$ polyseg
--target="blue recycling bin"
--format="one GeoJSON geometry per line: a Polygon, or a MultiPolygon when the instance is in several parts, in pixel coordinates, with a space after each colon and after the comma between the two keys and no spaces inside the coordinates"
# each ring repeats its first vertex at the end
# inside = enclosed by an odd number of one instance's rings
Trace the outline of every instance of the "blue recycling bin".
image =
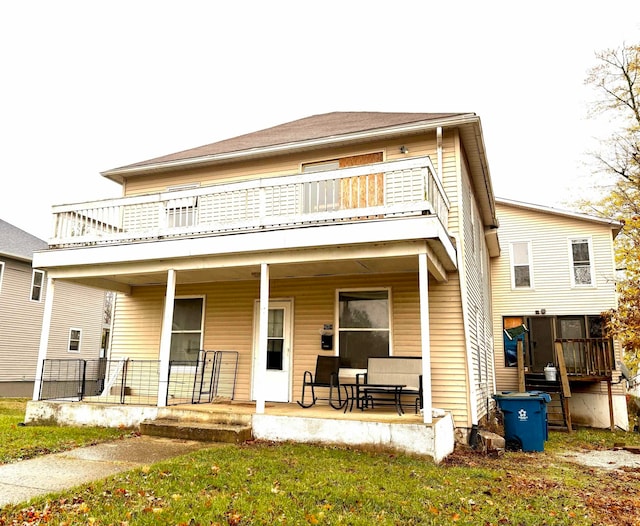
{"type": "Polygon", "coordinates": [[[550,394],[538,391],[529,391],[527,392],[505,392],[493,395],[504,417],[504,434],[506,449],[529,451],[544,451],[544,441],[548,440],[547,405],[551,400],[550,394]]]}

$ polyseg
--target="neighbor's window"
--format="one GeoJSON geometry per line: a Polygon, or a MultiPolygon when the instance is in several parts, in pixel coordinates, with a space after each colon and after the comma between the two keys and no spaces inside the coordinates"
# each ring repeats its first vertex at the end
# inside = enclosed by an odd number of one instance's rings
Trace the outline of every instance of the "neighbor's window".
{"type": "Polygon", "coordinates": [[[340,362],[342,367],[366,369],[368,357],[384,357],[389,355],[390,345],[390,323],[389,290],[373,290],[369,291],[338,291],[338,326],[340,362]]]}
{"type": "Polygon", "coordinates": [[[80,347],[82,329],[76,329],[72,328],[69,332],[68,348],[68,352],[80,352],[80,347]]]}
{"type": "Polygon", "coordinates": [[[34,269],[32,275],[31,296],[31,300],[34,301],[40,302],[42,298],[43,289],[44,285],[44,272],[39,270],[34,269]]]}
{"type": "Polygon", "coordinates": [[[570,244],[572,267],[572,272],[571,277],[573,286],[590,285],[594,285],[591,251],[591,243],[589,238],[581,238],[579,239],[571,239],[570,244]]]}
{"type": "Polygon", "coordinates": [[[512,288],[533,288],[531,257],[531,243],[527,241],[524,242],[512,242],[510,245],[510,250],[512,277],[512,288]]]}
{"type": "MultiPolygon", "coordinates": [[[[192,298],[176,298],[174,302],[174,309],[172,327],[170,361],[185,362],[196,362],[199,356],[199,352],[202,346],[204,298],[200,297],[192,298]]],[[[183,363],[184,366],[189,364],[183,363]]]]}

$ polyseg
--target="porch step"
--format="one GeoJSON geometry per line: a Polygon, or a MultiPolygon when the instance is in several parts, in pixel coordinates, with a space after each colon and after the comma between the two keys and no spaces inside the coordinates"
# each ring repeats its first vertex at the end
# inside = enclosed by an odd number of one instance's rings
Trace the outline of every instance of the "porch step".
{"type": "Polygon", "coordinates": [[[140,423],[140,433],[144,435],[191,440],[213,442],[233,443],[237,444],[252,439],[252,430],[251,425],[245,424],[233,424],[212,422],[196,421],[190,421],[166,419],[158,419],[156,420],[145,420],[140,423]]]}

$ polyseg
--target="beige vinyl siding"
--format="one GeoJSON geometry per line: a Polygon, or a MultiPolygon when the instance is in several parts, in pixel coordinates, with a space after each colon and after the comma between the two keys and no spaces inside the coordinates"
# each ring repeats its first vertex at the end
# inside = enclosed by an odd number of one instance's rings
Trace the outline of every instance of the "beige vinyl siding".
{"type": "MultiPolygon", "coordinates": [[[[517,369],[504,367],[504,350],[502,334],[502,317],[510,315],[534,315],[536,310],[546,309],[546,314],[551,316],[566,315],[597,315],[616,306],[616,301],[611,227],[582,219],[518,208],[498,203],[497,208],[500,225],[499,234],[502,251],[501,256],[492,261],[496,382],[498,391],[517,389],[517,369]],[[569,239],[589,237],[592,243],[595,286],[571,287],[571,264],[569,239]],[[509,245],[510,241],[531,241],[532,272],[534,288],[512,290],[509,245]]],[[[620,358],[618,348],[616,359],[620,358]]]]}
{"type": "Polygon", "coordinates": [[[333,147],[248,161],[219,164],[212,167],[194,168],[168,173],[132,177],[127,180],[123,194],[127,196],[165,191],[167,188],[187,184],[198,183],[202,186],[260,178],[299,174],[303,164],[378,152],[382,152],[384,161],[403,159],[408,157],[429,155],[437,170],[437,162],[435,132],[429,134],[417,135],[408,142],[401,139],[386,141],[372,141],[346,147],[333,147]],[[409,155],[402,154],[399,148],[404,145],[409,149],[409,155]]]}
{"type": "Polygon", "coordinates": [[[30,264],[10,259],[3,259],[4,264],[4,272],[0,294],[0,382],[17,381],[33,381],[35,375],[44,307],[44,298],[46,294],[46,283],[42,302],[35,302],[30,300],[31,294],[32,269],[30,264]]]}
{"type": "Polygon", "coordinates": [[[484,235],[484,228],[472,190],[466,166],[463,162],[462,187],[462,214],[461,249],[463,253],[464,276],[466,293],[464,300],[466,304],[468,339],[467,343],[470,347],[471,367],[476,398],[472,401],[477,409],[478,420],[486,415],[493,389],[493,357],[490,291],[491,285],[488,252],[484,235]]]}
{"type": "MultiPolygon", "coordinates": [[[[314,371],[317,354],[336,352],[320,350],[320,330],[326,324],[336,324],[335,306],[337,289],[360,289],[389,287],[392,301],[392,353],[396,355],[421,356],[418,278],[416,273],[288,279],[271,280],[270,299],[291,299],[293,303],[293,401],[300,398],[304,370],[314,371]]],[[[236,399],[249,401],[251,385],[254,315],[255,302],[259,296],[259,282],[225,282],[178,285],[176,295],[204,295],[206,308],[204,348],[208,350],[233,350],[239,352],[236,399]]],[[[434,406],[454,411],[456,422],[467,422],[465,387],[466,383],[463,328],[461,323],[459,287],[455,278],[444,284],[430,282],[431,347],[434,406]]],[[[126,356],[144,359],[158,359],[164,292],[164,287],[136,287],[130,296],[118,296],[112,343],[112,358],[126,356]]]]}

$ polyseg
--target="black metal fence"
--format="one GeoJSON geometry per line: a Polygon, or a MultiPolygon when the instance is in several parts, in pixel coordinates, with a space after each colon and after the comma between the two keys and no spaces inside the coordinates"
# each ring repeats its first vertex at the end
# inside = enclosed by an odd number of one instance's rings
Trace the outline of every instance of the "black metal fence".
{"type": "MultiPolygon", "coordinates": [[[[39,393],[39,400],[61,400],[78,401],[83,400],[87,402],[150,405],[157,405],[160,379],[160,360],[139,360],[127,359],[111,360],[101,358],[93,360],[71,359],[45,359],[39,393]]],[[[238,353],[234,351],[200,351],[198,360],[191,362],[169,361],[167,405],[206,403],[213,401],[215,397],[234,398],[237,372],[238,353]]]]}

